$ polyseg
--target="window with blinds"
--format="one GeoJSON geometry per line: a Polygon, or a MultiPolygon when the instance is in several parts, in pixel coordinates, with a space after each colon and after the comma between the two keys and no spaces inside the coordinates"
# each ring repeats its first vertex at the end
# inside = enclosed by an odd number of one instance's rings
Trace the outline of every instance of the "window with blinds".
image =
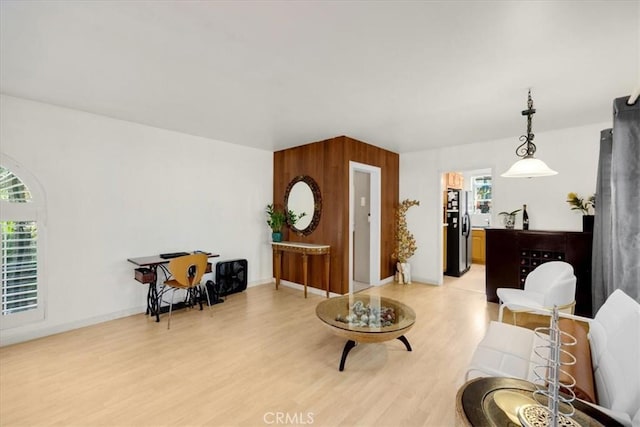
{"type": "Polygon", "coordinates": [[[15,312],[37,308],[38,303],[37,246],[37,225],[35,221],[2,221],[2,314],[7,315],[15,312]]]}
{"type": "Polygon", "coordinates": [[[38,249],[38,233],[37,210],[32,206],[33,199],[30,191],[26,184],[11,171],[0,165],[0,202],[2,210],[0,214],[1,246],[1,312],[3,317],[29,311],[38,311],[41,301],[39,293],[39,281],[38,268],[39,264],[38,249]]]}

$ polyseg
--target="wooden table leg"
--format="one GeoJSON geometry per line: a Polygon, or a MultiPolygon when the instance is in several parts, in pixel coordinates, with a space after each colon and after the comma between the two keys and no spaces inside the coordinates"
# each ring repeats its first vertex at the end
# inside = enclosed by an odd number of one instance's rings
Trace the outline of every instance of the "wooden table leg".
{"type": "Polygon", "coordinates": [[[302,254],[303,268],[303,275],[304,293],[304,297],[307,298],[307,289],[308,269],[308,255],[305,253],[302,254]]]}
{"type": "Polygon", "coordinates": [[[329,284],[330,282],[330,253],[326,253],[324,256],[325,260],[324,265],[324,277],[326,293],[326,297],[329,298],[330,290],[329,284]]]}
{"type": "Polygon", "coordinates": [[[275,287],[277,291],[279,286],[280,281],[281,269],[281,262],[282,254],[280,250],[274,250],[274,255],[275,261],[274,259],[275,279],[275,287]]]}

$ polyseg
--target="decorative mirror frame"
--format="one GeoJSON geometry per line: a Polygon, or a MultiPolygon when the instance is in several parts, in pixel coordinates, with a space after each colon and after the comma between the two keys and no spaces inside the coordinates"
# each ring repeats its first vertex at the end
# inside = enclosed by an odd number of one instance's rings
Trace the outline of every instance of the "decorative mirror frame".
{"type": "Polygon", "coordinates": [[[322,200],[319,186],[313,178],[307,175],[301,175],[293,178],[286,188],[284,202],[285,210],[288,210],[288,200],[292,189],[295,184],[299,182],[303,182],[307,184],[311,190],[314,200],[314,209],[313,216],[309,225],[304,230],[300,230],[290,224],[288,224],[293,231],[299,234],[306,236],[310,235],[316,228],[320,221],[322,206],[322,200]]]}

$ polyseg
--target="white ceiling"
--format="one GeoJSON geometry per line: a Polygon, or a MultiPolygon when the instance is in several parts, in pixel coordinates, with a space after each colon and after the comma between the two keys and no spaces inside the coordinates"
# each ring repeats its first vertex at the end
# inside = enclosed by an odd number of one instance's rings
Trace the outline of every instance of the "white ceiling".
{"type": "Polygon", "coordinates": [[[533,132],[610,121],[612,99],[629,94],[640,82],[640,1],[444,1],[440,2],[396,1],[181,1],[1,1],[0,90],[4,93],[176,131],[269,150],[277,150],[344,134],[400,153],[447,145],[463,144],[515,136],[525,133],[526,121],[519,112],[526,107],[527,88],[532,87],[536,113],[533,123],[533,132]]]}

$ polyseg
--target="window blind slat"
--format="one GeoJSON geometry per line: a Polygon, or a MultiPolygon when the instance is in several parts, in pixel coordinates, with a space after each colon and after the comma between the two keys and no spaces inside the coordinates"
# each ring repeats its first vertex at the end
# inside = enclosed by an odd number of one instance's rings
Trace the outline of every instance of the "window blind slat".
{"type": "Polygon", "coordinates": [[[36,284],[35,280],[37,277],[37,275],[33,275],[29,276],[13,278],[8,278],[6,288],[8,289],[12,288],[28,286],[36,284]]]}

